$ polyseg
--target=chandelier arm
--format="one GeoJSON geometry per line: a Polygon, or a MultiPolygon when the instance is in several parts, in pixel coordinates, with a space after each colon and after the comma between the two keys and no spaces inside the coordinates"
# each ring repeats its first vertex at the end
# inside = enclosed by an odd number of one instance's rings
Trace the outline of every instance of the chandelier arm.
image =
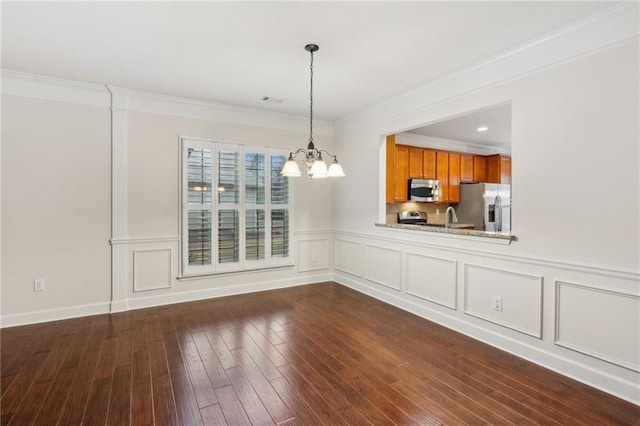
{"type": "Polygon", "coordinates": [[[329,157],[331,157],[335,160],[337,157],[337,155],[334,155],[329,152],[325,150],[317,150],[317,149],[315,150],[322,153],[326,153],[329,157]]]}
{"type": "Polygon", "coordinates": [[[298,155],[302,153],[306,153],[307,149],[305,148],[299,148],[298,150],[294,152],[290,152],[290,158],[297,158],[298,155]]]}

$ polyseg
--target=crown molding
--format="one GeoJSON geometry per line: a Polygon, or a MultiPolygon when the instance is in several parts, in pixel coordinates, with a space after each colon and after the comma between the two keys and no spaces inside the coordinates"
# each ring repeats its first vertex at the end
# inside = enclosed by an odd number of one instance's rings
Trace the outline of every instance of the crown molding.
{"type": "Polygon", "coordinates": [[[11,97],[24,98],[33,100],[67,104],[107,108],[111,106],[110,94],[104,85],[93,84],[26,73],[3,69],[0,74],[2,82],[1,93],[3,97],[11,97]]]}
{"type": "MultiPolygon", "coordinates": [[[[133,112],[162,115],[202,121],[209,121],[247,125],[257,127],[299,132],[308,132],[309,126],[309,118],[305,116],[300,116],[255,109],[231,105],[177,97],[112,87],[108,88],[127,96],[127,110],[133,112]]],[[[333,136],[333,123],[329,121],[314,119],[314,133],[333,136]]]]}
{"type": "Polygon", "coordinates": [[[414,113],[422,111],[444,102],[482,90],[524,78],[534,74],[639,40],[640,28],[638,20],[638,2],[624,2],[618,4],[547,35],[450,74],[440,79],[366,108],[336,121],[334,130],[336,135],[354,132],[366,127],[376,125],[384,127],[383,133],[397,131],[392,127],[390,121],[414,113]]]}
{"type": "Polygon", "coordinates": [[[404,132],[396,134],[396,143],[401,144],[416,146],[434,149],[438,149],[482,155],[488,155],[497,153],[511,155],[510,151],[500,147],[494,146],[485,146],[457,140],[418,135],[404,132]]]}
{"type": "MultiPolygon", "coordinates": [[[[2,81],[2,96],[57,103],[106,108],[127,112],[151,114],[193,120],[235,124],[288,131],[306,133],[309,127],[308,117],[300,116],[190,99],[137,91],[125,88],[73,81],[3,69],[0,73],[2,81]]],[[[333,136],[333,123],[329,121],[314,119],[314,132],[317,134],[333,136]]]]}

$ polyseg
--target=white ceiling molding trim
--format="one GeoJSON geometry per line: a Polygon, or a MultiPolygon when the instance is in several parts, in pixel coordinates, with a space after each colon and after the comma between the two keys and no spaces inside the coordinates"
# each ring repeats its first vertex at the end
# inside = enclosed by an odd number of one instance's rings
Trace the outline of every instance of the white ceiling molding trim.
{"type": "MultiPolygon", "coordinates": [[[[347,134],[371,125],[383,125],[387,121],[430,108],[440,103],[473,93],[487,88],[523,78],[542,71],[629,43],[638,41],[640,31],[637,22],[638,4],[634,2],[626,2],[606,9],[599,13],[543,37],[459,71],[434,82],[379,103],[335,122],[335,134],[347,134]]],[[[389,128],[384,131],[394,131],[398,129],[389,128]]],[[[425,123],[414,123],[417,127],[425,123]]]]}
{"type": "Polygon", "coordinates": [[[497,153],[511,155],[510,151],[497,146],[492,146],[480,145],[456,140],[440,138],[429,136],[425,136],[408,133],[398,133],[396,136],[396,143],[429,148],[483,155],[488,155],[497,153]]]}
{"type": "MultiPolygon", "coordinates": [[[[307,116],[299,116],[268,111],[210,102],[130,90],[128,94],[128,110],[134,112],[163,115],[198,120],[239,124],[265,128],[302,132],[308,132],[309,120],[307,116]]],[[[325,120],[318,120],[314,118],[314,132],[325,135],[333,136],[333,123],[325,120]]]]}
{"type": "MultiPolygon", "coordinates": [[[[308,117],[273,112],[169,96],[142,92],[117,87],[86,83],[6,70],[1,70],[2,96],[14,97],[49,102],[108,108],[112,107],[111,92],[121,96],[114,96],[114,101],[125,98],[127,102],[117,102],[113,105],[114,109],[132,112],[161,115],[195,120],[228,123],[296,132],[308,132],[308,117]]],[[[329,121],[314,119],[314,133],[333,136],[333,123],[329,121]]]]}
{"type": "Polygon", "coordinates": [[[24,98],[48,102],[109,108],[111,104],[110,94],[103,85],[94,84],[60,79],[13,71],[7,70],[2,70],[0,75],[2,80],[1,96],[24,98]]]}

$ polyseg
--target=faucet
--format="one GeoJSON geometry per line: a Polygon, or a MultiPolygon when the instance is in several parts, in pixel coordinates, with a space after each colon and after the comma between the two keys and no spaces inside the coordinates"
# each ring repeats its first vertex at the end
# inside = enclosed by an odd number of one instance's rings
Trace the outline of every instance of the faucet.
{"type": "Polygon", "coordinates": [[[449,212],[453,213],[452,214],[452,218],[454,223],[457,223],[458,221],[455,211],[455,209],[451,206],[450,206],[446,209],[445,216],[445,228],[450,228],[451,224],[449,220],[449,212]]]}

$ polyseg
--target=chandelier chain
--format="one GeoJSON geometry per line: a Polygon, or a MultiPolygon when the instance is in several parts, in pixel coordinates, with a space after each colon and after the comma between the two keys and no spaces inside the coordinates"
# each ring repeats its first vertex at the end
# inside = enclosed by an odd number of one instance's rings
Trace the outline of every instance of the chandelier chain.
{"type": "Polygon", "coordinates": [[[313,140],[313,50],[311,50],[310,53],[311,57],[310,62],[310,141],[312,144],[313,140]]]}

